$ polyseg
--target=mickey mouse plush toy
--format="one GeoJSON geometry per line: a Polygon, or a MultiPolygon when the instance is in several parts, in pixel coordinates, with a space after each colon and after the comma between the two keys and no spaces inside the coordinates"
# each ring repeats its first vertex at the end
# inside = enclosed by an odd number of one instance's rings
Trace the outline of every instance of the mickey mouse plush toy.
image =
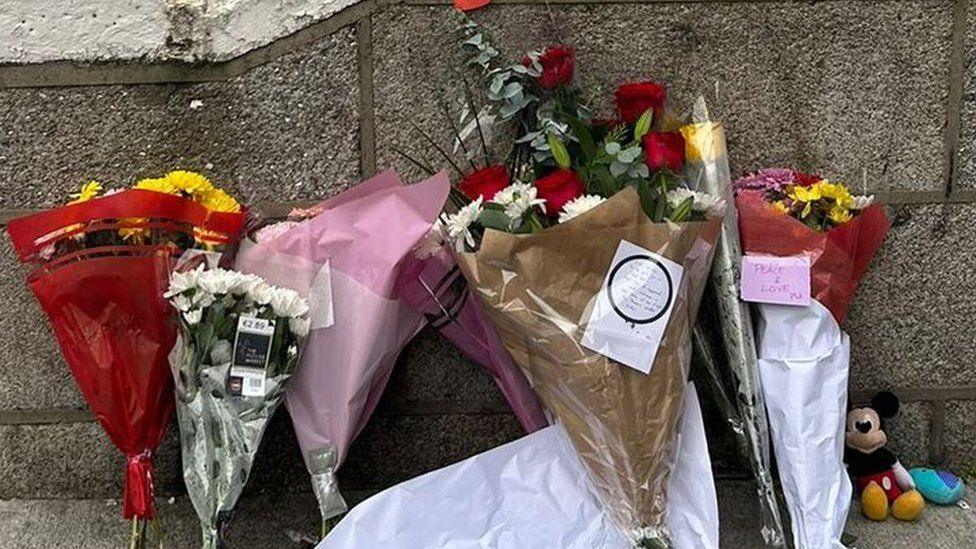
{"type": "Polygon", "coordinates": [[[915,488],[915,484],[909,473],[892,452],[884,447],[887,441],[882,418],[892,418],[897,414],[900,403],[895,394],[885,391],[874,396],[869,406],[857,407],[850,410],[847,417],[845,440],[846,444],[845,457],[849,473],[860,494],[862,511],[868,518],[878,521],[886,520],[889,513],[897,519],[911,522],[920,516],[925,506],[923,497],[915,488]]]}

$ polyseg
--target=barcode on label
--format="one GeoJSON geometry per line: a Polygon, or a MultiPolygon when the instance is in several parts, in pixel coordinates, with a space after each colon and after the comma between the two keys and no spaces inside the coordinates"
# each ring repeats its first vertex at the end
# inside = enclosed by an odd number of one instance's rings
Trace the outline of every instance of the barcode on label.
{"type": "Polygon", "coordinates": [[[228,380],[228,391],[232,396],[255,397],[266,397],[266,374],[264,370],[237,366],[231,368],[228,380]]]}

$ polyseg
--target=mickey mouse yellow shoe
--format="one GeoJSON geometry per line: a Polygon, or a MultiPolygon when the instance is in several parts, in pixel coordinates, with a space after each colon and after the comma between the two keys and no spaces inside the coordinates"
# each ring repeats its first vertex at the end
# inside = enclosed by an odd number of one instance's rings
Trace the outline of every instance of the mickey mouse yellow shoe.
{"type": "Polygon", "coordinates": [[[895,500],[891,507],[891,513],[896,519],[904,521],[912,521],[918,518],[923,512],[925,505],[924,498],[918,491],[913,489],[904,493],[895,500]]]}
{"type": "Polygon", "coordinates": [[[883,521],[887,519],[889,510],[889,504],[887,496],[882,488],[876,482],[872,481],[863,490],[860,497],[862,513],[871,520],[879,521],[883,521]]]}

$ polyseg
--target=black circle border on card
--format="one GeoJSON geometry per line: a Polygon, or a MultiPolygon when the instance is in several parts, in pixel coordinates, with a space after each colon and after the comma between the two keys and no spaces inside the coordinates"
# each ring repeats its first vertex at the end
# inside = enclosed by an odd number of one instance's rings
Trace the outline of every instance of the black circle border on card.
{"type": "Polygon", "coordinates": [[[608,300],[615,313],[626,321],[632,324],[648,324],[654,322],[664,316],[672,304],[674,287],[672,278],[668,270],[662,262],[655,257],[645,254],[631,255],[619,262],[611,271],[607,281],[606,290],[608,300]],[[668,297],[666,303],[657,314],[647,319],[634,319],[625,314],[616,304],[611,290],[614,279],[620,269],[629,262],[639,260],[650,260],[664,273],[668,286],[668,297]]]}

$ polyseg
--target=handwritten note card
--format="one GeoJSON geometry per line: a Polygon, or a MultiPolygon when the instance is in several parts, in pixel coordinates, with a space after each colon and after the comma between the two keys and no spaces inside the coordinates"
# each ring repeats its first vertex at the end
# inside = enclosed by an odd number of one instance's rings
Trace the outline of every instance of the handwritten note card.
{"type": "Polygon", "coordinates": [[[810,258],[803,256],[782,257],[747,255],[742,258],[741,296],[744,301],[787,305],[806,306],[810,304],[811,294],[811,271],[810,258]]]}
{"type": "Polygon", "coordinates": [[[683,272],[682,266],[662,256],[627,241],[621,241],[606,276],[600,292],[597,296],[582,339],[583,346],[646,374],[650,372],[676,299],[683,272]]]}

